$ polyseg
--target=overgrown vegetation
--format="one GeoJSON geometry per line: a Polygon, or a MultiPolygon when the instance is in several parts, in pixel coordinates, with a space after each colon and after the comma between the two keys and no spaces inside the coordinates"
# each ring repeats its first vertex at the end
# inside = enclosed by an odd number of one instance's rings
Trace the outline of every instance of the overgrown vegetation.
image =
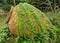
{"type": "Polygon", "coordinates": [[[48,18],[51,20],[52,24],[56,26],[58,30],[57,35],[57,43],[60,43],[59,39],[60,41],[60,9],[56,9],[58,10],[55,10],[55,12],[50,12],[46,13],[48,18]]]}
{"type": "MultiPolygon", "coordinates": [[[[59,7],[60,7],[60,0],[13,0],[12,1],[10,0],[8,1],[8,0],[5,0],[3,1],[3,0],[0,0],[0,8],[2,8],[3,10],[8,10],[9,11],[11,6],[13,5],[13,6],[15,6],[21,2],[24,3],[24,2],[28,3],[36,7],[40,10],[44,11],[45,14],[45,13],[49,20],[51,21],[51,22],[57,29],[53,29],[51,28],[49,30],[48,29],[45,32],[41,32],[40,34],[38,34],[36,36],[34,36],[35,37],[34,39],[36,40],[33,40],[33,43],[36,43],[37,42],[37,43],[60,43],[60,8],[59,7]],[[46,11],[48,11],[46,12],[46,11]]],[[[19,37],[17,38],[16,37],[13,37],[13,39],[11,39],[11,36],[12,36],[11,32],[9,31],[8,27],[6,26],[6,24],[4,24],[4,21],[5,21],[5,15],[2,16],[0,16],[0,30],[2,30],[0,31],[0,43],[13,43],[14,40],[13,40],[14,38],[16,38],[17,41],[17,43],[20,43],[21,41],[23,41],[23,43],[32,43],[31,39],[28,38],[21,37],[22,39],[19,39],[19,37]],[[18,38],[20,42],[18,42],[18,38]],[[11,42],[11,40],[13,41],[11,42]],[[9,41],[10,40],[10,41],[9,41]]],[[[33,36],[32,36],[33,37],[33,36]]]]}

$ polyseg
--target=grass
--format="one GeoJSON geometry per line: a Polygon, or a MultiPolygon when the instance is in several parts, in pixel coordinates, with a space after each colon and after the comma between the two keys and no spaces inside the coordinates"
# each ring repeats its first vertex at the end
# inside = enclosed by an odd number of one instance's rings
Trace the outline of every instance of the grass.
{"type": "Polygon", "coordinates": [[[13,40],[14,42],[14,38],[9,30],[7,26],[7,24],[5,24],[6,16],[7,15],[0,15],[0,43],[14,43],[13,40]]]}
{"type": "MultiPolygon", "coordinates": [[[[8,35],[5,34],[10,34],[9,30],[7,28],[4,27],[7,25],[5,24],[6,15],[2,15],[0,16],[0,37],[3,36],[2,38],[0,38],[0,43],[3,43],[3,42],[6,43],[7,41],[8,43],[15,43],[13,42],[14,41],[13,38],[15,38],[12,36],[12,37],[9,37],[8,35]],[[5,36],[6,38],[4,38],[5,36]],[[1,32],[2,29],[2,32],[1,32]],[[4,40],[4,41],[3,40],[4,40]],[[10,41],[9,40],[10,40],[10,41]],[[8,41],[9,41],[9,42],[8,41]]],[[[57,9],[56,12],[47,12],[46,15],[49,18],[54,26],[55,25],[58,28],[59,31],[58,31],[58,33],[57,33],[58,37],[57,37],[57,40],[56,39],[57,43],[60,43],[60,10],[58,11],[57,9]]],[[[10,35],[11,36],[11,35],[10,35]]]]}
{"type": "Polygon", "coordinates": [[[0,15],[0,27],[6,23],[4,23],[5,21],[6,16],[4,15],[0,15]]]}
{"type": "Polygon", "coordinates": [[[58,10],[55,10],[55,12],[50,12],[46,13],[46,16],[51,20],[52,24],[56,26],[58,30],[57,35],[57,43],[60,43],[60,9],[56,9],[58,10]]]}

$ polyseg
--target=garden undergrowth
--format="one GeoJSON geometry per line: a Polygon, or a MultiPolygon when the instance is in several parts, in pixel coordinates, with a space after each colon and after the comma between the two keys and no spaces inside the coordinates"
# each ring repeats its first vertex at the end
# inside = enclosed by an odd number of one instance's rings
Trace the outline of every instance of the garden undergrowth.
{"type": "MultiPolygon", "coordinates": [[[[47,42],[45,43],[49,43],[49,39],[50,41],[50,43],[55,43],[57,43],[55,42],[60,43],[59,39],[60,41],[60,10],[56,10],[55,12],[50,12],[46,13],[46,16],[49,18],[53,25],[57,27],[58,31],[56,35],[57,35],[57,39],[54,41],[48,38],[52,37],[50,36],[48,31],[44,32],[46,33],[43,32],[39,35],[42,35],[40,37],[38,36],[37,38],[41,38],[39,39],[43,41],[43,43],[47,42]],[[52,41],[53,42],[51,42],[51,41],[52,41]]],[[[11,43],[13,42],[9,41],[9,39],[10,41],[12,37],[9,37],[12,35],[8,28],[6,24],[4,24],[4,23],[6,16],[5,15],[1,16],[0,17],[0,43],[8,43],[6,42],[11,43]],[[9,36],[9,34],[10,34],[10,35],[9,36]]],[[[52,38],[54,39],[53,35],[52,38]]],[[[54,31],[55,30],[51,31],[54,32],[54,31]]],[[[26,41],[23,42],[26,43],[26,41]]],[[[13,36],[13,38],[14,38],[14,37],[13,36]]],[[[13,40],[13,39],[12,38],[12,40],[13,40]]],[[[26,40],[26,39],[25,38],[25,40],[26,40]]],[[[39,41],[38,40],[38,42],[39,42],[39,41]]]]}

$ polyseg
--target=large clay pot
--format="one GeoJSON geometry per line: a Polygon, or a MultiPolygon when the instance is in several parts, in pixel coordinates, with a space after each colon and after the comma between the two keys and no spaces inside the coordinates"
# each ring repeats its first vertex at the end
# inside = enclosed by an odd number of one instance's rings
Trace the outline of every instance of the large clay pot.
{"type": "Polygon", "coordinates": [[[26,3],[22,3],[16,6],[16,7],[14,7],[12,5],[11,9],[8,15],[7,15],[6,23],[8,23],[9,28],[10,30],[15,36],[18,32],[20,32],[20,35],[23,34],[23,32],[25,33],[26,36],[31,35],[32,33],[34,34],[34,33],[39,33],[41,30],[44,30],[47,29],[48,26],[48,22],[44,16],[44,13],[43,13],[36,8],[31,5],[26,3]],[[23,32],[21,32],[22,29],[25,29],[25,30],[23,30],[23,32]],[[20,27],[18,28],[18,27],[20,27]],[[40,14],[41,13],[41,14],[40,14]],[[19,29],[19,30],[18,29],[19,29]],[[18,30],[18,31],[17,30],[18,30]]]}

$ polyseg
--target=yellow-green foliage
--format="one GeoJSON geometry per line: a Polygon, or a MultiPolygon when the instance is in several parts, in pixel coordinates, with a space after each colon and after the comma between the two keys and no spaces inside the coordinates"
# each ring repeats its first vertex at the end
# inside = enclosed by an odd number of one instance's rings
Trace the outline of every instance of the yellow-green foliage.
{"type": "Polygon", "coordinates": [[[43,13],[31,5],[30,5],[26,3],[22,4],[24,3],[21,3],[14,8],[16,8],[16,12],[18,17],[16,18],[18,18],[17,23],[17,28],[18,28],[20,32],[22,32],[23,35],[24,31],[26,31],[26,28],[28,32],[28,29],[31,33],[35,33],[35,34],[40,32],[43,31],[49,27],[49,23],[44,16],[43,13]]]}
{"type": "MultiPolygon", "coordinates": [[[[42,37],[40,36],[42,36],[44,40],[49,40],[51,38],[52,40],[56,40],[56,29],[58,29],[54,26],[52,24],[49,19],[45,16],[45,14],[33,6],[29,4],[25,3],[21,3],[16,6],[15,7],[16,12],[17,16],[17,28],[16,26],[17,30],[18,34],[17,32],[18,39],[20,37],[19,41],[21,38],[20,36],[25,37],[23,38],[29,37],[33,43],[34,38],[37,36],[40,38],[42,37]],[[52,36],[54,37],[50,37],[51,36],[52,36]]],[[[38,39],[40,40],[42,39],[38,39]]],[[[44,43],[45,43],[45,42],[44,41],[44,43]]],[[[46,41],[46,43],[47,43],[47,42],[46,41]]]]}

